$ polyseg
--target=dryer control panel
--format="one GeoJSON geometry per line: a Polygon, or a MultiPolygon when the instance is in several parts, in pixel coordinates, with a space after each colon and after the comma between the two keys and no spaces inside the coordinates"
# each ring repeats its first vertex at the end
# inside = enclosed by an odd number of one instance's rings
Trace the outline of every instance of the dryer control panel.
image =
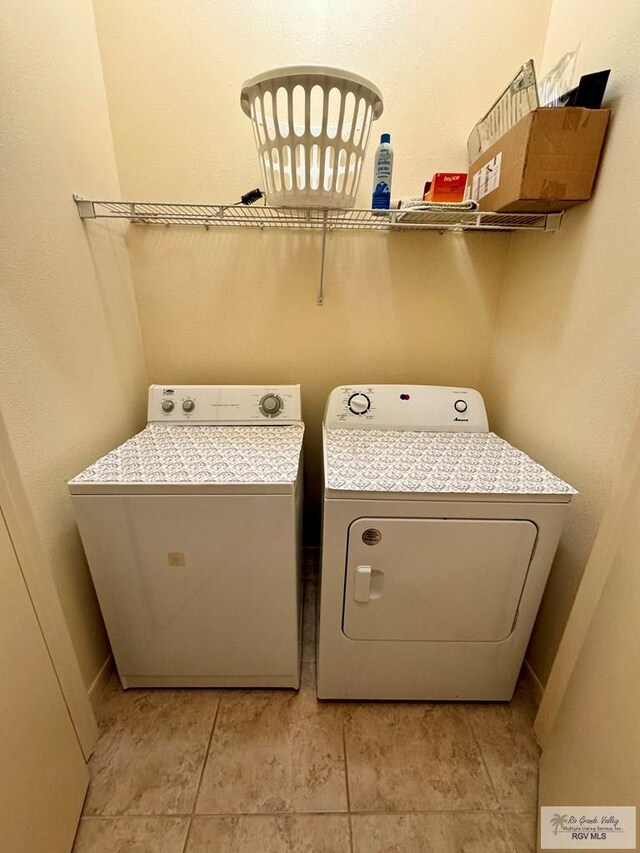
{"type": "Polygon", "coordinates": [[[148,410],[148,422],[197,425],[290,425],[301,421],[300,385],[257,386],[205,385],[153,385],[149,387],[148,410]]]}
{"type": "Polygon", "coordinates": [[[324,423],[326,428],[357,428],[361,429],[463,432],[488,432],[489,428],[483,398],[479,392],[471,388],[413,385],[348,385],[334,389],[328,398],[324,423]]]}

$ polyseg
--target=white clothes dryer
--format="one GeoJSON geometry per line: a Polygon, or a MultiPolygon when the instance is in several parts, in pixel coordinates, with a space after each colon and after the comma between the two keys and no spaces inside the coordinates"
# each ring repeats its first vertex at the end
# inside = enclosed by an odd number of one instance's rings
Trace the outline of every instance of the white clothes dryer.
{"type": "Polygon", "coordinates": [[[577,492],[489,430],[482,396],[473,389],[430,386],[369,385],[337,387],[328,398],[323,428],[324,502],[318,653],[318,697],[325,699],[509,700],[512,696],[571,497],[577,492]]]}
{"type": "Polygon", "coordinates": [[[298,687],[300,675],[301,577],[300,567],[302,480],[301,458],[303,434],[299,386],[153,386],[149,390],[148,425],[137,435],[96,462],[68,483],[74,510],[123,687],[298,687]]]}

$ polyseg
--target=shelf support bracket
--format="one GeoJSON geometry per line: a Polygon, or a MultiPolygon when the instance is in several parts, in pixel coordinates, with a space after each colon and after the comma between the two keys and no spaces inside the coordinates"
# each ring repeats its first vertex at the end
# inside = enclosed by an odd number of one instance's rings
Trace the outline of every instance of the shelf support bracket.
{"type": "Polygon", "coordinates": [[[546,217],[545,231],[555,231],[559,230],[560,226],[563,216],[563,211],[555,213],[548,213],[546,217]]]}
{"type": "Polygon", "coordinates": [[[96,218],[96,215],[93,201],[85,199],[78,195],[74,194],[73,198],[77,206],[78,214],[81,219],[96,218]]]}
{"type": "Polygon", "coordinates": [[[324,284],[325,262],[326,248],[327,230],[328,232],[327,224],[328,212],[325,208],[322,215],[322,240],[321,253],[320,276],[319,289],[317,302],[318,306],[324,306],[324,284]]]}

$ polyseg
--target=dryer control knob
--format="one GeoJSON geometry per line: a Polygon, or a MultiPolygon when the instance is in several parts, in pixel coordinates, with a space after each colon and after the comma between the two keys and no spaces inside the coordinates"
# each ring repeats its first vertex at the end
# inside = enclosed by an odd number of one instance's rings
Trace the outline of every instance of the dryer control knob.
{"type": "Polygon", "coordinates": [[[259,404],[260,411],[267,417],[276,417],[282,411],[283,405],[283,401],[278,395],[272,394],[268,394],[263,396],[259,404]]]}
{"type": "Polygon", "coordinates": [[[460,413],[463,413],[467,411],[468,405],[466,401],[461,399],[455,400],[454,406],[455,410],[460,413]]]}
{"type": "Polygon", "coordinates": [[[182,408],[185,412],[189,413],[194,411],[196,405],[194,400],[190,399],[185,399],[182,404],[182,408]]]}
{"type": "Polygon", "coordinates": [[[348,399],[348,408],[353,414],[362,415],[369,411],[371,404],[369,397],[362,393],[355,393],[348,399]]]}
{"type": "Polygon", "coordinates": [[[174,401],[166,399],[162,401],[161,407],[164,413],[168,413],[172,412],[175,407],[174,401]]]}

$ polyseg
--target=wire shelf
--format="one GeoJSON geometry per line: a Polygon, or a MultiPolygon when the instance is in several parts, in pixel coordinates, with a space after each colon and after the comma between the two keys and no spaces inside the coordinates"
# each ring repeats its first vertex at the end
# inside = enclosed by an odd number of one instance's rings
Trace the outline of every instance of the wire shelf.
{"type": "Polygon", "coordinates": [[[247,227],[307,229],[320,231],[361,230],[380,231],[413,230],[459,231],[513,231],[517,230],[556,231],[560,226],[563,213],[498,213],[482,211],[462,211],[445,207],[428,211],[355,209],[345,210],[321,208],[275,208],[264,206],[89,200],[74,195],[80,217],[84,219],[99,218],[123,219],[142,225],[200,225],[206,228],[221,227],[247,227]]]}

